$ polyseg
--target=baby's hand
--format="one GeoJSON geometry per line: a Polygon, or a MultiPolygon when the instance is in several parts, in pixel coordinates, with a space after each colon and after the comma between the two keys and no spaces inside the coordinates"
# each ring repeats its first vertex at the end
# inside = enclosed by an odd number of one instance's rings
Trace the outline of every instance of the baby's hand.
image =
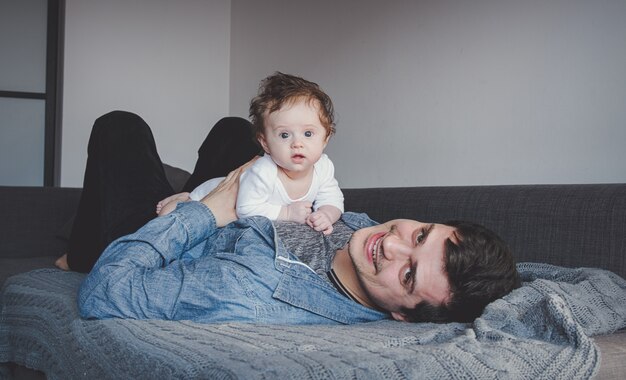
{"type": "Polygon", "coordinates": [[[307,219],[306,218],[306,223],[315,230],[319,232],[323,232],[324,235],[329,235],[333,230],[332,222],[328,214],[323,211],[319,210],[309,215],[307,219]]]}
{"type": "Polygon", "coordinates": [[[307,218],[307,224],[311,227],[317,231],[321,231],[325,235],[329,235],[333,230],[333,224],[338,221],[342,213],[340,209],[334,206],[330,205],[322,205],[313,213],[307,218]]]}
{"type": "MultiPolygon", "coordinates": [[[[312,203],[305,201],[297,201],[287,206],[283,206],[284,216],[284,220],[292,221],[297,222],[303,224],[306,222],[307,217],[311,214],[312,210],[312,203]]],[[[283,214],[283,212],[280,213],[283,214]]]]}
{"type": "Polygon", "coordinates": [[[176,207],[179,202],[189,201],[189,192],[181,192],[183,193],[178,193],[168,197],[158,202],[156,206],[156,213],[160,216],[166,215],[173,211],[176,207]]]}

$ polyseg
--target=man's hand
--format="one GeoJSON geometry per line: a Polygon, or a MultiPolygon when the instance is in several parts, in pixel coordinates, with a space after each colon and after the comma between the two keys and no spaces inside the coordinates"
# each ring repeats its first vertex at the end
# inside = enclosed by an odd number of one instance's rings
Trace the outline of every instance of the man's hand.
{"type": "Polygon", "coordinates": [[[291,221],[299,223],[304,224],[307,218],[312,212],[312,203],[307,201],[298,201],[288,205],[282,207],[279,215],[278,220],[282,220],[291,221]]]}
{"type": "Polygon", "coordinates": [[[255,157],[250,161],[229,173],[227,177],[212,191],[199,201],[203,203],[210,209],[214,216],[216,221],[217,227],[222,227],[237,219],[235,208],[237,197],[240,175],[259,157],[255,157]]]}
{"type": "Polygon", "coordinates": [[[306,223],[315,230],[323,232],[324,235],[329,235],[333,230],[333,224],[339,219],[341,215],[341,211],[337,208],[329,205],[324,205],[326,206],[321,206],[318,210],[309,215],[306,220],[306,223]]]}

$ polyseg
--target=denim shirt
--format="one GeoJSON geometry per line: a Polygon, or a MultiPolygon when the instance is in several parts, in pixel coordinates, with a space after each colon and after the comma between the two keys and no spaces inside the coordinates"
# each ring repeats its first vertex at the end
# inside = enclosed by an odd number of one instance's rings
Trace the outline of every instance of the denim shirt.
{"type": "MultiPolygon", "coordinates": [[[[166,216],[156,218],[133,234],[122,237],[110,244],[81,285],[78,297],[78,306],[82,318],[116,318],[190,320],[207,323],[244,322],[287,324],[348,324],[389,318],[389,314],[365,307],[340,294],[337,290],[282,246],[270,220],[263,217],[253,217],[239,220],[218,229],[213,214],[205,205],[193,201],[180,204],[176,210],[166,216]]],[[[376,224],[364,214],[345,213],[342,217],[345,223],[355,230],[376,224]]]]}

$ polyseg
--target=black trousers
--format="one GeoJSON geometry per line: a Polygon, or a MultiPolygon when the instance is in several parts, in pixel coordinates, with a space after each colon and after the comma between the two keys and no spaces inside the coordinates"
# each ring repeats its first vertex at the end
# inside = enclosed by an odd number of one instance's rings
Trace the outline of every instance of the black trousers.
{"type": "MultiPolygon", "coordinates": [[[[134,232],[156,216],[155,211],[156,203],[174,192],[166,177],[151,130],[142,118],[135,114],[122,111],[113,111],[97,119],[93,126],[88,145],[88,155],[83,184],[83,189],[68,246],[68,265],[73,271],[89,272],[104,249],[115,239],[134,232]]],[[[252,138],[251,125],[247,120],[235,117],[228,117],[220,120],[211,130],[198,151],[198,159],[192,174],[184,187],[184,191],[191,191],[199,184],[211,178],[224,176],[259,153],[259,148],[252,138]]]]}

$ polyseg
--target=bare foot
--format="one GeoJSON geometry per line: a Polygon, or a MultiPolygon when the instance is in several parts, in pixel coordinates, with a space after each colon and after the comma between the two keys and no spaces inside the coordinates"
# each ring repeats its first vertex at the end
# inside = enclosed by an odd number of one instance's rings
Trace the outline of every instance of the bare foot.
{"type": "Polygon", "coordinates": [[[67,262],[67,254],[64,254],[55,261],[55,266],[62,270],[69,271],[70,269],[67,262]]]}
{"type": "Polygon", "coordinates": [[[156,213],[160,216],[166,215],[173,211],[178,203],[190,200],[188,192],[181,192],[183,193],[178,193],[168,197],[158,202],[156,206],[156,213]]]}

